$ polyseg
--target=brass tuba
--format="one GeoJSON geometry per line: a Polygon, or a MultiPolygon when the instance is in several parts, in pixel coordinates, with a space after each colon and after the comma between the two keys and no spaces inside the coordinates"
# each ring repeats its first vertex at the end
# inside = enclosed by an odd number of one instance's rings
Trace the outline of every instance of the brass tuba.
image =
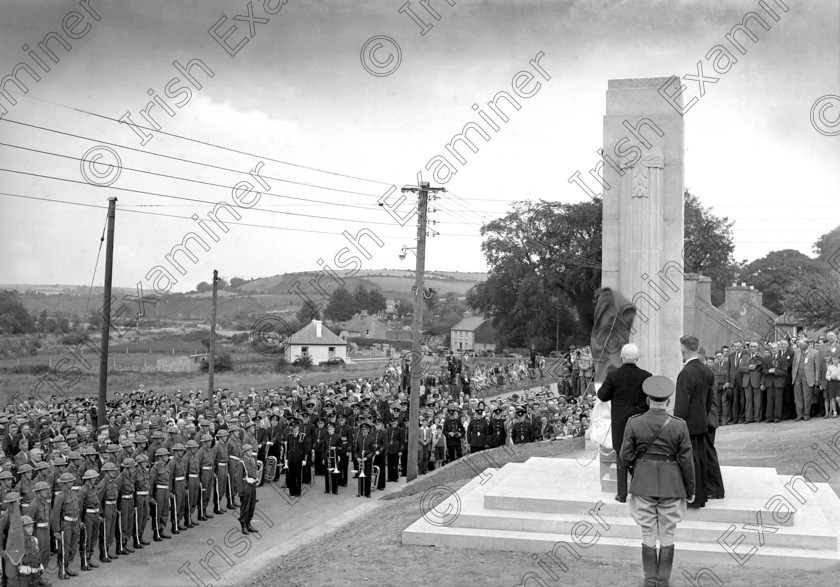
{"type": "Polygon", "coordinates": [[[265,470],[264,476],[268,482],[272,482],[275,480],[276,472],[278,461],[277,457],[272,455],[267,457],[266,461],[265,470]]]}
{"type": "Polygon", "coordinates": [[[374,487],[378,486],[378,481],[380,473],[380,467],[376,465],[372,467],[372,473],[371,486],[374,487]]]}

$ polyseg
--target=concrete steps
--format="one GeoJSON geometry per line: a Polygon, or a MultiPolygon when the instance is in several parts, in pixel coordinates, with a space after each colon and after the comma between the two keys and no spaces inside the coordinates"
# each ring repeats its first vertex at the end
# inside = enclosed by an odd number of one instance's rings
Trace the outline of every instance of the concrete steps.
{"type": "MultiPolygon", "coordinates": [[[[601,493],[600,484],[611,473],[598,462],[584,464],[572,459],[534,457],[525,463],[507,465],[500,469],[489,469],[437,506],[436,511],[450,513],[445,524],[436,523],[434,510],[402,532],[404,544],[546,553],[558,549],[573,557],[639,560],[641,531],[632,518],[627,504],[620,504],[613,499],[614,492],[601,493]]],[[[789,477],[780,477],[770,468],[724,467],[722,471],[727,493],[726,499],[710,501],[704,509],[689,510],[677,529],[678,559],[680,565],[740,565],[748,555],[750,564],[773,568],[840,569],[840,500],[827,484],[815,484],[816,492],[809,490],[802,479],[792,486],[789,477]],[[797,492],[806,502],[796,499],[797,492]]]]}

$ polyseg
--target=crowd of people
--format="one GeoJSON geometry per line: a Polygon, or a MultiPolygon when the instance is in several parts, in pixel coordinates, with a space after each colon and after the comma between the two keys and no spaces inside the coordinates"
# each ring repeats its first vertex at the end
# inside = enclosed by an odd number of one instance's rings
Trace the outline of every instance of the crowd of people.
{"type": "Polygon", "coordinates": [[[836,332],[831,331],[810,341],[805,334],[775,342],[755,341],[736,341],[714,353],[714,357],[707,356],[707,363],[713,370],[716,382],[714,400],[722,425],[762,422],[777,423],[785,419],[806,421],[813,417],[836,418],[840,407],[840,345],[836,332]]]}
{"type": "MultiPolygon", "coordinates": [[[[336,494],[353,480],[358,497],[370,497],[373,487],[381,491],[407,473],[409,381],[403,365],[388,367],[381,377],[307,385],[295,377],[275,388],[164,393],[142,389],[114,394],[100,422],[94,399],[55,395],[46,402],[36,400],[11,402],[0,414],[0,523],[5,577],[11,581],[48,586],[44,571],[53,562],[61,580],[78,574],[72,566],[78,554],[82,572],[96,569],[95,551],[101,563],[110,563],[155,541],[170,539],[229,509],[236,510],[243,534],[256,531],[251,525],[258,485],[277,482],[293,497],[301,495],[303,484],[313,485],[320,476],[326,493],[336,494]]],[[[534,383],[532,387],[503,397],[475,398],[482,376],[492,373],[501,392],[496,367],[472,364],[469,357],[451,355],[437,368],[424,373],[420,390],[419,473],[424,474],[468,454],[499,446],[584,436],[594,397],[568,392],[558,394],[536,380],[547,377],[536,354],[513,367],[505,365],[502,377],[534,383]]]]}

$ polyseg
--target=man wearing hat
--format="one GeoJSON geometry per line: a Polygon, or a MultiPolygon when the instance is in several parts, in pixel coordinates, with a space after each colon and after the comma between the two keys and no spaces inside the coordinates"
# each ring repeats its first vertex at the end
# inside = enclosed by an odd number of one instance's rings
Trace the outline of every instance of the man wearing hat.
{"type": "Polygon", "coordinates": [[[227,510],[221,507],[222,496],[229,498],[229,490],[228,486],[229,476],[228,466],[229,462],[228,454],[226,444],[226,439],[228,435],[228,430],[224,428],[219,428],[216,433],[217,440],[212,452],[216,482],[214,489],[214,514],[224,514],[227,510]]]}
{"type": "Polygon", "coordinates": [[[76,572],[70,570],[69,565],[73,561],[78,547],[79,535],[79,506],[76,495],[71,491],[71,487],[75,480],[72,474],[62,473],[58,479],[60,490],[55,498],[51,512],[50,521],[52,531],[59,539],[59,562],[58,575],[60,579],[65,579],[69,576],[78,576],[76,572]]]}
{"type": "Polygon", "coordinates": [[[152,540],[159,541],[172,538],[165,532],[169,514],[170,506],[169,501],[171,472],[169,464],[169,452],[166,448],[160,447],[155,452],[155,461],[149,472],[149,484],[154,492],[154,498],[149,501],[154,510],[151,512],[154,536],[152,540]]]}
{"type": "Polygon", "coordinates": [[[307,458],[309,458],[311,449],[311,442],[309,437],[301,430],[300,421],[296,419],[291,422],[291,430],[286,440],[287,446],[286,462],[287,461],[286,483],[290,496],[295,497],[301,495],[301,491],[303,472],[302,468],[307,466],[307,458]]]}
{"type": "Polygon", "coordinates": [[[199,484],[199,500],[197,503],[199,510],[198,521],[204,521],[214,516],[207,513],[207,508],[212,494],[214,462],[213,461],[211,445],[213,438],[208,434],[204,434],[199,438],[201,445],[194,457],[200,471],[199,484]]]}
{"type": "MultiPolygon", "coordinates": [[[[376,449],[376,444],[374,435],[370,434],[371,425],[369,421],[365,420],[360,423],[360,433],[354,444],[354,455],[356,459],[359,473],[359,490],[356,497],[365,497],[370,498],[371,494],[371,483],[373,459],[376,449]]],[[[384,477],[380,473],[380,478],[384,477]]]]}
{"type": "Polygon", "coordinates": [[[487,448],[493,448],[505,445],[506,437],[505,422],[502,416],[503,410],[500,406],[495,405],[492,410],[492,414],[488,429],[488,437],[487,448]]]}
{"type": "Polygon", "coordinates": [[[484,410],[477,406],[474,410],[473,415],[468,425],[467,436],[471,454],[478,453],[486,448],[489,434],[489,423],[484,417],[484,410]]]}
{"type": "Polygon", "coordinates": [[[134,545],[135,549],[142,548],[150,543],[143,538],[150,511],[149,504],[149,499],[151,487],[149,477],[149,457],[143,453],[139,453],[135,459],[136,463],[134,479],[134,491],[135,499],[136,519],[134,539],[134,545]]]}
{"type": "Polygon", "coordinates": [[[119,558],[121,547],[119,541],[115,555],[111,555],[111,545],[116,537],[119,517],[120,486],[117,480],[118,468],[116,464],[107,460],[102,467],[102,480],[98,488],[102,509],[103,525],[100,543],[100,558],[103,562],[107,559],[119,558]]]}
{"type": "Polygon", "coordinates": [[[376,417],[374,421],[373,440],[373,450],[371,465],[373,467],[378,467],[378,471],[377,490],[384,490],[386,486],[386,463],[387,435],[384,429],[384,419],[381,417],[376,417]]]}
{"type": "Polygon", "coordinates": [[[242,489],[243,469],[240,455],[242,443],[241,438],[241,430],[236,422],[232,421],[229,425],[229,434],[226,440],[226,447],[229,458],[229,478],[228,482],[229,488],[227,509],[231,510],[240,507],[236,500],[242,489]]]}
{"type": "Polygon", "coordinates": [[[184,509],[184,522],[187,528],[191,528],[199,524],[193,521],[193,512],[199,507],[200,499],[200,467],[196,455],[200,444],[191,438],[186,444],[186,453],[184,457],[185,469],[187,476],[187,487],[185,495],[186,503],[184,509]]]}
{"type": "Polygon", "coordinates": [[[619,457],[634,469],[629,491],[629,507],[634,519],[642,530],[642,557],[645,586],[668,585],[674,556],[674,536],[677,524],[685,514],[687,502],[693,501],[695,496],[695,475],[691,440],[686,422],[678,417],[669,415],[666,410],[668,399],[674,392],[674,383],[666,377],[653,376],[644,380],[642,386],[651,407],[646,413],[631,417],[627,422],[619,457]],[[656,549],[657,538],[660,546],[658,557],[656,549]]]}
{"type": "MultiPolygon", "coordinates": [[[[25,513],[33,519],[35,523],[34,530],[35,536],[38,540],[41,564],[48,568],[49,560],[51,555],[50,546],[50,492],[49,485],[45,482],[39,481],[34,484],[34,496],[25,513]]],[[[48,580],[41,578],[38,584],[43,585],[51,585],[48,580]]]]}
{"type": "Polygon", "coordinates": [[[171,491],[172,509],[171,515],[172,527],[172,534],[176,535],[188,528],[182,522],[185,503],[186,481],[186,470],[184,464],[184,459],[186,448],[182,443],[178,442],[172,448],[174,453],[170,461],[171,481],[172,493],[171,491]]]}
{"type": "Polygon", "coordinates": [[[533,430],[530,421],[526,418],[527,410],[521,406],[517,406],[515,412],[517,419],[512,425],[511,430],[512,439],[514,444],[520,444],[533,442],[533,430]]]}
{"type": "Polygon", "coordinates": [[[253,445],[247,443],[242,445],[241,452],[243,475],[242,491],[239,495],[240,499],[240,510],[239,517],[242,533],[247,534],[250,532],[259,532],[250,525],[255,511],[257,477],[256,452],[253,445]]]}
{"type": "MultiPolygon", "coordinates": [[[[20,519],[23,532],[22,540],[23,550],[19,559],[14,559],[11,551],[3,552],[3,565],[8,586],[39,585],[44,568],[40,560],[39,540],[33,536],[34,522],[30,516],[24,515],[20,519]]],[[[15,540],[15,533],[21,531],[16,528],[10,528],[9,542],[15,540]]]]}
{"type": "Polygon", "coordinates": [[[446,440],[447,454],[447,461],[452,462],[462,457],[461,439],[465,435],[465,431],[459,415],[459,408],[455,403],[450,403],[447,409],[447,415],[443,425],[443,433],[446,440]]]}
{"type": "MultiPolygon", "coordinates": [[[[620,454],[622,441],[627,420],[634,415],[643,413],[647,411],[646,397],[642,389],[643,382],[653,374],[638,367],[639,351],[637,345],[629,343],[621,347],[620,356],[622,365],[607,374],[597,394],[599,399],[604,402],[611,402],[610,407],[612,442],[616,455],[620,454]]],[[[617,458],[617,494],[614,499],[625,504],[627,497],[627,480],[628,470],[626,464],[617,458]]]]}
{"type": "Polygon", "coordinates": [[[387,463],[387,482],[399,482],[400,461],[402,448],[407,441],[405,429],[399,426],[399,420],[395,417],[390,420],[390,424],[387,433],[387,439],[385,448],[387,463]]]}
{"type": "Polygon", "coordinates": [[[333,471],[340,470],[343,460],[342,441],[340,436],[336,431],[336,424],[331,420],[327,425],[327,435],[324,442],[324,456],[325,476],[325,493],[338,494],[338,487],[341,477],[340,472],[333,471]],[[335,461],[332,463],[333,467],[331,470],[329,459],[331,454],[335,454],[335,461]]]}
{"type": "Polygon", "coordinates": [[[118,554],[130,554],[135,552],[129,545],[129,538],[135,543],[134,534],[135,519],[134,515],[135,499],[134,492],[136,461],[132,457],[128,457],[123,460],[122,465],[123,469],[116,480],[119,490],[119,500],[118,504],[119,514],[119,532],[118,534],[120,542],[118,554]]]}
{"type": "MultiPolygon", "coordinates": [[[[89,468],[82,476],[83,485],[78,494],[78,501],[81,515],[80,532],[80,539],[81,571],[89,571],[99,566],[91,561],[92,556],[95,546],[99,541],[100,515],[100,501],[96,483],[99,476],[95,470],[89,468]]],[[[107,558],[102,562],[111,562],[107,558]]]]}

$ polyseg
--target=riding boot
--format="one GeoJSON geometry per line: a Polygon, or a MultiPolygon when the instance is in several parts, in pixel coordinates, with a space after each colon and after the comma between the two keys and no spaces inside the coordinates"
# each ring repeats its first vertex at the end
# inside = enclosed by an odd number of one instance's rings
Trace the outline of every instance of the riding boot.
{"type": "Polygon", "coordinates": [[[660,587],[668,587],[674,558],[674,545],[668,546],[660,546],[657,571],[658,585],[660,587]]]}
{"type": "Polygon", "coordinates": [[[657,552],[655,547],[650,547],[643,544],[642,547],[642,557],[644,577],[645,578],[644,587],[657,587],[657,552]]]}

